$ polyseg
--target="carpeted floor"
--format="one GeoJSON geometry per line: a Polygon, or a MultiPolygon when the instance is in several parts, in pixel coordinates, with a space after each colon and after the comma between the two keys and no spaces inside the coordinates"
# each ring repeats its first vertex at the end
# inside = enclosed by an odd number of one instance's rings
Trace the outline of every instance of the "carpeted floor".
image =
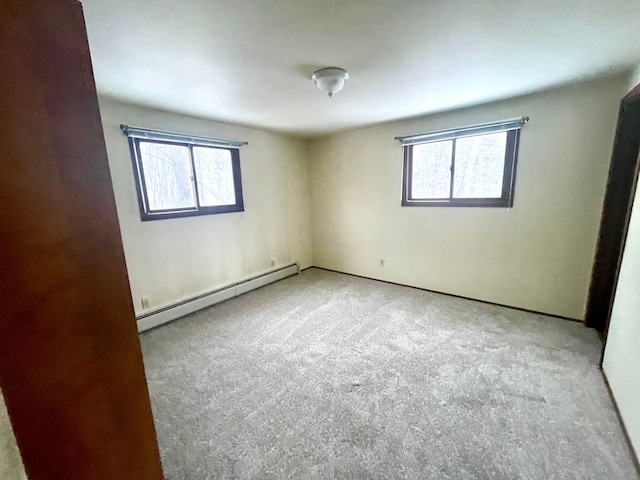
{"type": "Polygon", "coordinates": [[[597,365],[601,345],[594,331],[576,323],[311,268],[303,273],[223,303],[143,334],[141,340],[166,479],[428,479],[638,479],[633,463],[597,365]]]}

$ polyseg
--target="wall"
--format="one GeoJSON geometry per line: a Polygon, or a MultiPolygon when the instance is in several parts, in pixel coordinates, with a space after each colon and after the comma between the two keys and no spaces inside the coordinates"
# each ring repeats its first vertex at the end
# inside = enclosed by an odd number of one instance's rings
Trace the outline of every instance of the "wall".
{"type": "Polygon", "coordinates": [[[122,103],[101,96],[100,107],[132,293],[137,314],[143,313],[141,297],[149,296],[152,310],[270,270],[272,258],[278,267],[297,262],[304,268],[311,265],[309,178],[307,159],[308,145],[306,141],[288,138],[281,135],[162,112],[122,103]],[[141,222],[132,166],[127,139],[120,129],[121,124],[181,132],[211,137],[244,140],[250,143],[240,151],[245,212],[141,222]]]}
{"type": "Polygon", "coordinates": [[[640,64],[638,64],[635,69],[631,72],[630,79],[628,83],[628,90],[630,90],[634,88],[640,84],[640,64]]]}
{"type": "MultiPolygon", "coordinates": [[[[637,346],[640,336],[640,192],[636,191],[633,209],[614,301],[603,364],[603,368],[606,374],[637,456],[640,457],[640,351],[637,346]]],[[[640,65],[628,85],[629,90],[640,83],[640,65]]]]}
{"type": "Polygon", "coordinates": [[[640,338],[640,202],[636,196],[617,287],[604,357],[603,367],[615,397],[636,453],[640,456],[640,350],[638,350],[638,342],[640,338]]]}
{"type": "Polygon", "coordinates": [[[1,390],[0,392],[0,479],[15,480],[22,480],[27,478],[24,469],[20,455],[9,419],[1,390]]]}
{"type": "Polygon", "coordinates": [[[614,77],[505,101],[342,133],[314,140],[310,144],[314,265],[336,270],[578,319],[583,318],[619,102],[625,90],[625,77],[614,77]],[[524,115],[532,118],[522,132],[515,191],[515,203],[512,209],[469,208],[401,207],[401,148],[393,137],[514,117],[524,115]],[[387,266],[378,265],[383,257],[387,266]]]}

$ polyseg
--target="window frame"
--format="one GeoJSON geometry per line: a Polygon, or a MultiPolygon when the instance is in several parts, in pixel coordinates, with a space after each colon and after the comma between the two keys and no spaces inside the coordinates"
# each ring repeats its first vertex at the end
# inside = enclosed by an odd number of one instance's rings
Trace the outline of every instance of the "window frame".
{"type": "Polygon", "coordinates": [[[485,129],[481,132],[458,135],[453,135],[448,138],[439,138],[429,141],[422,141],[403,145],[403,173],[402,196],[402,206],[459,207],[489,207],[512,208],[514,203],[515,181],[520,134],[520,127],[507,130],[501,128],[485,129]],[[456,142],[458,138],[464,138],[487,135],[501,132],[507,132],[503,170],[503,180],[501,197],[491,198],[454,198],[453,194],[455,175],[455,164],[456,142]],[[452,141],[452,155],[450,169],[450,189],[448,198],[432,199],[411,197],[412,188],[413,146],[436,142],[452,141]]]}
{"type": "Polygon", "coordinates": [[[244,205],[239,151],[239,147],[219,145],[213,145],[193,139],[186,140],[175,140],[164,138],[155,138],[151,135],[144,137],[128,135],[129,144],[134,173],[141,220],[147,221],[229,213],[244,211],[244,205]],[[195,207],[155,210],[149,209],[149,204],[141,152],[140,147],[140,142],[152,143],[188,147],[191,175],[191,181],[195,202],[195,207]],[[201,206],[198,191],[195,163],[193,152],[193,147],[211,148],[229,151],[231,156],[234,189],[236,202],[231,205],[207,206],[201,206]]]}

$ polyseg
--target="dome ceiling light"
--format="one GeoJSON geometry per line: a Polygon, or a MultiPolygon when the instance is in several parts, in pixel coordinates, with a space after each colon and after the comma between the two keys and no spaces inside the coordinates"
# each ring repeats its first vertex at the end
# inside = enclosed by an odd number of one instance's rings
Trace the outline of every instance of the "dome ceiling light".
{"type": "Polygon", "coordinates": [[[347,71],[341,68],[335,67],[326,67],[318,70],[314,72],[311,78],[321,92],[327,94],[330,98],[344,87],[345,82],[349,79],[349,75],[347,71]]]}

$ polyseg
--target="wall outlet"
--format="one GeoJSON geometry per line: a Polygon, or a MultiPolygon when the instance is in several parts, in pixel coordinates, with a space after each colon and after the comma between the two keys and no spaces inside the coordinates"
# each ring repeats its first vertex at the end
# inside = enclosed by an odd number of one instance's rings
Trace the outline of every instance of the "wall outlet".
{"type": "Polygon", "coordinates": [[[276,262],[274,261],[276,260],[272,259],[270,265],[272,266],[270,267],[275,267],[276,262]]]}
{"type": "Polygon", "coordinates": [[[150,308],[151,303],[150,302],[150,298],[147,296],[141,298],[141,305],[143,309],[147,309],[150,308]]]}
{"type": "Polygon", "coordinates": [[[383,267],[385,266],[385,259],[380,259],[380,266],[383,267]]]}

